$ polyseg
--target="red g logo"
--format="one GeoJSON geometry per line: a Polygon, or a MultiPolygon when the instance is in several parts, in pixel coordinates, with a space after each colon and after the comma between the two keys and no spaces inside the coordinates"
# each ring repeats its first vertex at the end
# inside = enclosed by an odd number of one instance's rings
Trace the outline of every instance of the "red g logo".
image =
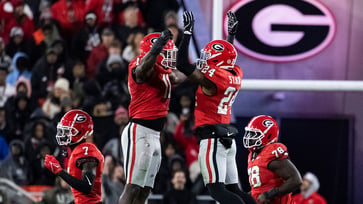
{"type": "MultiPolygon", "coordinates": [[[[236,13],[239,22],[235,45],[238,50],[247,55],[264,61],[281,62],[295,61],[310,57],[318,53],[328,46],[332,41],[335,35],[336,29],[335,19],[329,9],[321,3],[315,0],[241,0],[232,6],[231,10],[236,13]]],[[[227,16],[225,16],[225,33],[227,33],[227,16]]]]}

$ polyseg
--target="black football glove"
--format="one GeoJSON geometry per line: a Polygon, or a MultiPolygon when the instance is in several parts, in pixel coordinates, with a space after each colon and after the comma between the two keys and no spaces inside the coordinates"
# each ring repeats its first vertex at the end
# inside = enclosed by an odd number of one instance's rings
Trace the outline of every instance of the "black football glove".
{"type": "Polygon", "coordinates": [[[228,19],[228,34],[231,35],[235,35],[237,33],[238,21],[236,17],[235,13],[233,13],[230,9],[227,13],[228,19]]]}
{"type": "Polygon", "coordinates": [[[183,14],[184,31],[184,34],[191,35],[193,31],[194,25],[194,17],[192,12],[190,11],[185,11],[183,14]]]}
{"type": "Polygon", "coordinates": [[[163,31],[162,31],[159,37],[152,46],[151,51],[150,49],[150,54],[155,55],[159,55],[160,53],[163,49],[163,47],[167,44],[169,40],[171,40],[173,36],[170,30],[165,30],[163,31]]]}

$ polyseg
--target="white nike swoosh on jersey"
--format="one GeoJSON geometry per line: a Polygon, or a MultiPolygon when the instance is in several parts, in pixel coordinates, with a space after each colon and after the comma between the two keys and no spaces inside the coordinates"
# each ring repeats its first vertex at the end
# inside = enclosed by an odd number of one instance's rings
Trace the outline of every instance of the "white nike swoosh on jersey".
{"type": "Polygon", "coordinates": [[[92,185],[90,181],[87,176],[85,176],[90,186],[92,185]]]}
{"type": "Polygon", "coordinates": [[[233,133],[229,133],[228,131],[227,136],[229,136],[233,135],[233,133]]]}

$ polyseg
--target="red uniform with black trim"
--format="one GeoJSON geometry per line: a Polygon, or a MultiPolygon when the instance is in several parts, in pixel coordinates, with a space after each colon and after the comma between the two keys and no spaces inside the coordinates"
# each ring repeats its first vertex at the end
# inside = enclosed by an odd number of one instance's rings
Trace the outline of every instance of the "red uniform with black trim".
{"type": "Polygon", "coordinates": [[[139,84],[137,84],[133,78],[133,69],[140,64],[142,57],[140,56],[135,58],[131,61],[129,65],[129,69],[128,84],[131,97],[131,101],[129,107],[129,117],[131,118],[148,120],[149,119],[156,119],[164,117],[168,114],[170,98],[171,89],[171,85],[169,75],[173,71],[170,69],[165,69],[160,66],[162,65],[155,64],[154,69],[154,73],[151,79],[146,82],[139,84]]]}
{"type": "Polygon", "coordinates": [[[303,197],[301,193],[293,196],[293,200],[294,200],[296,204],[325,204],[327,203],[325,199],[320,195],[316,192],[313,192],[309,197],[305,198],[303,197]]]}
{"type": "Polygon", "coordinates": [[[213,96],[208,96],[203,93],[201,86],[199,86],[196,95],[195,118],[195,125],[196,127],[207,124],[229,124],[231,116],[231,107],[240,89],[243,72],[238,65],[234,65],[232,72],[228,71],[228,70],[212,66],[205,67],[200,70],[204,75],[207,78],[213,82],[217,87],[217,94],[213,96]],[[231,73],[233,72],[234,70],[235,74],[231,73]]]}
{"type": "Polygon", "coordinates": [[[81,166],[83,162],[88,161],[87,159],[91,158],[95,158],[98,162],[98,166],[96,168],[96,176],[94,182],[93,188],[90,194],[85,194],[76,190],[72,188],[72,192],[75,200],[75,204],[85,204],[83,203],[92,204],[101,202],[101,181],[102,173],[104,165],[104,159],[102,154],[93,143],[85,142],[75,147],[72,152],[69,158],[67,168],[67,172],[72,176],[78,179],[82,179],[82,171],[81,166]]]}
{"type": "MultiPolygon", "coordinates": [[[[280,160],[288,158],[288,154],[287,149],[285,145],[281,143],[271,143],[273,144],[266,145],[257,156],[253,161],[252,159],[252,155],[255,152],[250,152],[248,159],[248,170],[249,180],[251,187],[251,193],[253,197],[257,200],[258,196],[262,193],[267,191],[273,188],[281,186],[284,182],[283,179],[267,168],[270,162],[276,160],[280,160]]],[[[292,198],[291,193],[275,199],[268,204],[293,204],[295,203],[292,198]]]]}

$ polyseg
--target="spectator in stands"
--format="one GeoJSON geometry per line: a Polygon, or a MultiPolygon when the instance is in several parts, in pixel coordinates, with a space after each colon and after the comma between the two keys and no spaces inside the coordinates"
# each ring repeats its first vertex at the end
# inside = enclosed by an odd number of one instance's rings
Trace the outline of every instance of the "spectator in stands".
{"type": "Polygon", "coordinates": [[[117,125],[118,129],[118,137],[116,137],[108,141],[104,147],[102,151],[104,155],[108,154],[113,156],[118,161],[123,162],[123,155],[121,145],[121,135],[124,128],[129,121],[129,117],[128,112],[124,107],[120,106],[116,109],[114,116],[114,123],[117,125]]]}
{"type": "Polygon", "coordinates": [[[43,195],[44,195],[42,198],[41,204],[66,204],[71,203],[74,199],[70,186],[62,179],[62,178],[58,177],[56,179],[56,184],[53,188],[43,191],[43,195]]]}
{"type": "Polygon", "coordinates": [[[199,145],[196,137],[193,137],[192,131],[194,124],[194,119],[192,115],[193,112],[191,108],[192,104],[192,99],[187,95],[182,95],[180,98],[180,103],[182,108],[182,112],[180,116],[179,124],[178,124],[174,133],[174,137],[180,147],[184,150],[184,154],[186,157],[187,167],[189,171],[189,177],[193,184],[200,175],[200,170],[198,160],[199,145]]]}
{"type": "Polygon", "coordinates": [[[2,135],[8,144],[11,140],[11,131],[9,126],[7,117],[6,116],[6,112],[4,108],[5,107],[0,107],[0,135],[2,135]]]}
{"type": "Polygon", "coordinates": [[[92,50],[96,47],[101,43],[100,34],[100,29],[97,25],[97,17],[95,13],[91,11],[90,11],[86,13],[85,18],[85,23],[84,25],[73,37],[71,49],[72,55],[75,59],[80,60],[84,62],[86,62],[92,50]]]}
{"type": "Polygon", "coordinates": [[[42,109],[47,116],[51,119],[53,119],[55,115],[61,112],[61,101],[66,97],[70,97],[69,86],[69,82],[67,79],[63,78],[58,78],[54,85],[54,90],[50,92],[42,107],[42,109]]]}
{"type": "Polygon", "coordinates": [[[0,37],[0,65],[3,66],[9,66],[11,63],[11,59],[7,54],[5,51],[5,43],[2,37],[0,37]]]}
{"type": "Polygon", "coordinates": [[[6,83],[6,80],[8,72],[8,65],[4,64],[0,64],[0,107],[4,107],[5,103],[6,103],[7,99],[15,94],[15,87],[10,84],[6,83]]]}
{"type": "Polygon", "coordinates": [[[176,46],[178,47],[178,46],[181,41],[182,37],[183,36],[179,34],[183,32],[182,31],[178,26],[178,17],[176,12],[171,10],[167,12],[164,17],[164,22],[165,28],[169,29],[172,32],[173,36],[173,40],[176,46]]]}
{"type": "Polygon", "coordinates": [[[102,43],[100,44],[92,50],[87,60],[86,76],[89,78],[94,78],[97,71],[97,67],[99,63],[103,60],[108,57],[108,49],[111,45],[115,38],[114,33],[110,28],[106,28],[102,31],[102,35],[101,37],[102,43]]]}
{"type": "Polygon", "coordinates": [[[85,111],[90,113],[93,112],[93,107],[96,102],[100,99],[102,95],[101,94],[102,91],[100,86],[98,82],[95,80],[88,80],[84,83],[83,88],[83,90],[85,95],[84,100],[82,106],[85,111]]]}
{"type": "Polygon", "coordinates": [[[8,156],[9,152],[9,147],[7,142],[4,136],[0,133],[0,163],[3,160],[8,156]]]}
{"type": "Polygon", "coordinates": [[[187,204],[185,203],[192,204],[197,204],[196,196],[189,190],[185,187],[186,182],[186,178],[185,173],[183,170],[178,170],[173,172],[173,175],[171,180],[173,188],[164,194],[163,201],[164,204],[187,204]]]}
{"type": "Polygon", "coordinates": [[[95,102],[95,103],[93,107],[92,116],[93,116],[94,128],[93,138],[95,143],[98,148],[102,150],[105,144],[110,140],[114,138],[119,137],[118,132],[117,126],[116,125],[113,121],[113,115],[111,110],[111,106],[109,102],[101,98],[95,102]]]}
{"type": "Polygon", "coordinates": [[[125,48],[122,54],[122,57],[128,62],[129,62],[134,58],[139,55],[140,55],[140,43],[143,38],[144,38],[145,34],[141,31],[136,31],[136,32],[131,34],[131,41],[125,48]]]}
{"type": "Polygon", "coordinates": [[[325,204],[327,203],[325,199],[320,195],[316,192],[319,190],[320,184],[318,178],[313,173],[309,172],[308,172],[304,175],[302,184],[300,188],[301,192],[301,193],[294,196],[293,197],[294,200],[296,204],[325,204]]]}
{"type": "MultiPolygon", "coordinates": [[[[163,152],[162,159],[159,171],[156,177],[155,184],[153,191],[155,193],[163,194],[164,193],[169,189],[170,189],[169,180],[171,179],[172,169],[173,167],[178,170],[179,161],[183,161],[182,157],[179,155],[177,153],[175,142],[173,137],[166,134],[165,131],[162,131],[161,138],[162,141],[163,137],[165,141],[162,144],[162,148],[163,152]]],[[[182,166],[184,165],[180,165],[180,167],[182,166]]]]}
{"type": "Polygon", "coordinates": [[[8,44],[7,44],[5,49],[8,56],[12,57],[18,52],[25,52],[26,50],[26,42],[24,38],[24,34],[22,29],[19,27],[13,27],[11,30],[10,35],[10,39],[8,44]]]}
{"type": "Polygon", "coordinates": [[[117,36],[121,41],[122,45],[131,44],[131,34],[141,30],[144,29],[138,23],[138,17],[139,9],[135,6],[131,4],[130,6],[126,7],[124,11],[123,12],[123,24],[117,27],[116,32],[117,30],[117,36]]]}
{"type": "Polygon", "coordinates": [[[30,41],[27,53],[29,53],[31,62],[32,65],[38,61],[41,57],[45,55],[47,50],[51,47],[54,42],[60,38],[57,26],[54,23],[52,19],[47,17],[48,18],[42,19],[41,20],[41,28],[40,28],[34,32],[33,37],[30,41]]]}
{"type": "Polygon", "coordinates": [[[60,112],[56,114],[52,120],[52,123],[54,127],[56,127],[58,123],[64,115],[64,114],[73,109],[73,105],[71,97],[68,95],[67,95],[63,97],[62,98],[60,102],[60,108],[61,108],[60,112]]]}
{"type": "Polygon", "coordinates": [[[70,81],[71,82],[72,92],[72,96],[73,102],[72,106],[75,108],[80,108],[81,104],[82,105],[85,95],[84,90],[83,90],[85,82],[87,82],[87,78],[85,76],[85,66],[83,62],[79,60],[77,60],[74,64],[72,70],[72,77],[70,81]]]}
{"type": "Polygon", "coordinates": [[[72,74],[71,75],[72,63],[70,57],[69,57],[67,48],[66,43],[64,40],[58,39],[53,42],[51,46],[55,51],[58,57],[57,58],[57,63],[59,63],[61,68],[65,69],[61,72],[63,72],[62,76],[68,79],[70,79],[72,74]]]}
{"type": "Polygon", "coordinates": [[[163,23],[159,22],[163,22],[164,16],[167,12],[171,10],[177,12],[179,8],[179,4],[178,4],[177,0],[154,0],[152,1],[146,1],[145,9],[145,18],[147,25],[153,29],[158,32],[162,30],[164,26],[163,23]]]}
{"type": "Polygon", "coordinates": [[[48,142],[47,138],[50,137],[46,135],[46,128],[47,128],[45,124],[42,120],[39,120],[33,124],[32,128],[30,133],[25,140],[25,156],[28,161],[32,161],[36,159],[37,155],[37,152],[36,152],[39,147],[40,144],[43,143],[48,142]]]}
{"type": "Polygon", "coordinates": [[[24,77],[28,79],[30,79],[32,74],[30,70],[30,62],[28,57],[25,53],[21,52],[19,52],[15,54],[12,60],[12,64],[10,68],[11,70],[11,72],[7,75],[7,79],[6,80],[8,84],[15,86],[17,81],[20,77],[24,77]]]}
{"type": "Polygon", "coordinates": [[[30,174],[29,165],[28,161],[25,159],[24,154],[24,143],[20,140],[14,140],[9,144],[10,152],[10,153],[7,158],[0,163],[0,177],[6,178],[12,181],[18,185],[25,185],[29,184],[29,180],[31,180],[30,174]]]}
{"type": "Polygon", "coordinates": [[[167,29],[168,29],[172,32],[173,36],[173,40],[174,44],[178,47],[182,39],[182,33],[180,29],[175,25],[168,25],[167,29]]]}
{"type": "Polygon", "coordinates": [[[8,122],[9,122],[12,138],[13,139],[21,139],[21,141],[24,137],[24,128],[27,123],[28,123],[30,116],[32,110],[30,106],[30,99],[26,94],[25,92],[21,91],[16,93],[16,95],[13,100],[8,100],[5,106],[6,113],[8,122]]]}
{"type": "Polygon", "coordinates": [[[96,15],[98,20],[97,24],[103,27],[107,27],[110,26],[113,20],[113,8],[114,0],[88,0],[86,3],[86,12],[92,11],[95,12],[96,15]]]}
{"type": "Polygon", "coordinates": [[[72,35],[82,26],[85,12],[85,1],[63,0],[59,0],[51,6],[51,11],[53,18],[57,20],[60,23],[61,27],[61,31],[62,35],[66,40],[71,39],[72,35]]]}
{"type": "Polygon", "coordinates": [[[121,57],[121,53],[122,51],[120,42],[118,40],[114,40],[108,49],[108,57],[100,62],[97,71],[96,79],[99,83],[102,89],[106,83],[115,79],[120,80],[121,80],[125,79],[127,75],[128,65],[126,61],[121,57]]]}
{"type": "Polygon", "coordinates": [[[57,63],[58,56],[55,50],[51,48],[49,50],[48,48],[46,55],[45,55],[40,59],[38,61],[35,65],[32,72],[31,83],[33,92],[33,96],[35,100],[39,100],[40,104],[42,104],[47,96],[49,92],[53,91],[54,84],[58,77],[62,77],[65,71],[63,67],[62,66],[61,68],[59,63],[57,63]]]}
{"type": "Polygon", "coordinates": [[[108,204],[117,203],[121,194],[122,194],[125,184],[124,169],[116,159],[109,155],[108,154],[105,158],[105,162],[102,177],[102,184],[105,200],[104,198],[104,203],[108,204]]]}
{"type": "Polygon", "coordinates": [[[31,161],[30,165],[33,181],[30,183],[33,185],[46,185],[53,186],[55,182],[56,176],[49,171],[44,165],[45,156],[48,154],[53,154],[52,146],[49,142],[45,141],[40,143],[39,143],[36,149],[35,150],[35,157],[31,161]]]}
{"type": "Polygon", "coordinates": [[[15,27],[19,27],[23,30],[24,34],[24,38],[27,40],[31,38],[35,29],[33,20],[26,15],[24,11],[24,5],[25,5],[23,0],[15,0],[12,2],[14,10],[13,12],[13,16],[6,22],[5,29],[8,34],[10,34],[12,28],[15,27]]]}

